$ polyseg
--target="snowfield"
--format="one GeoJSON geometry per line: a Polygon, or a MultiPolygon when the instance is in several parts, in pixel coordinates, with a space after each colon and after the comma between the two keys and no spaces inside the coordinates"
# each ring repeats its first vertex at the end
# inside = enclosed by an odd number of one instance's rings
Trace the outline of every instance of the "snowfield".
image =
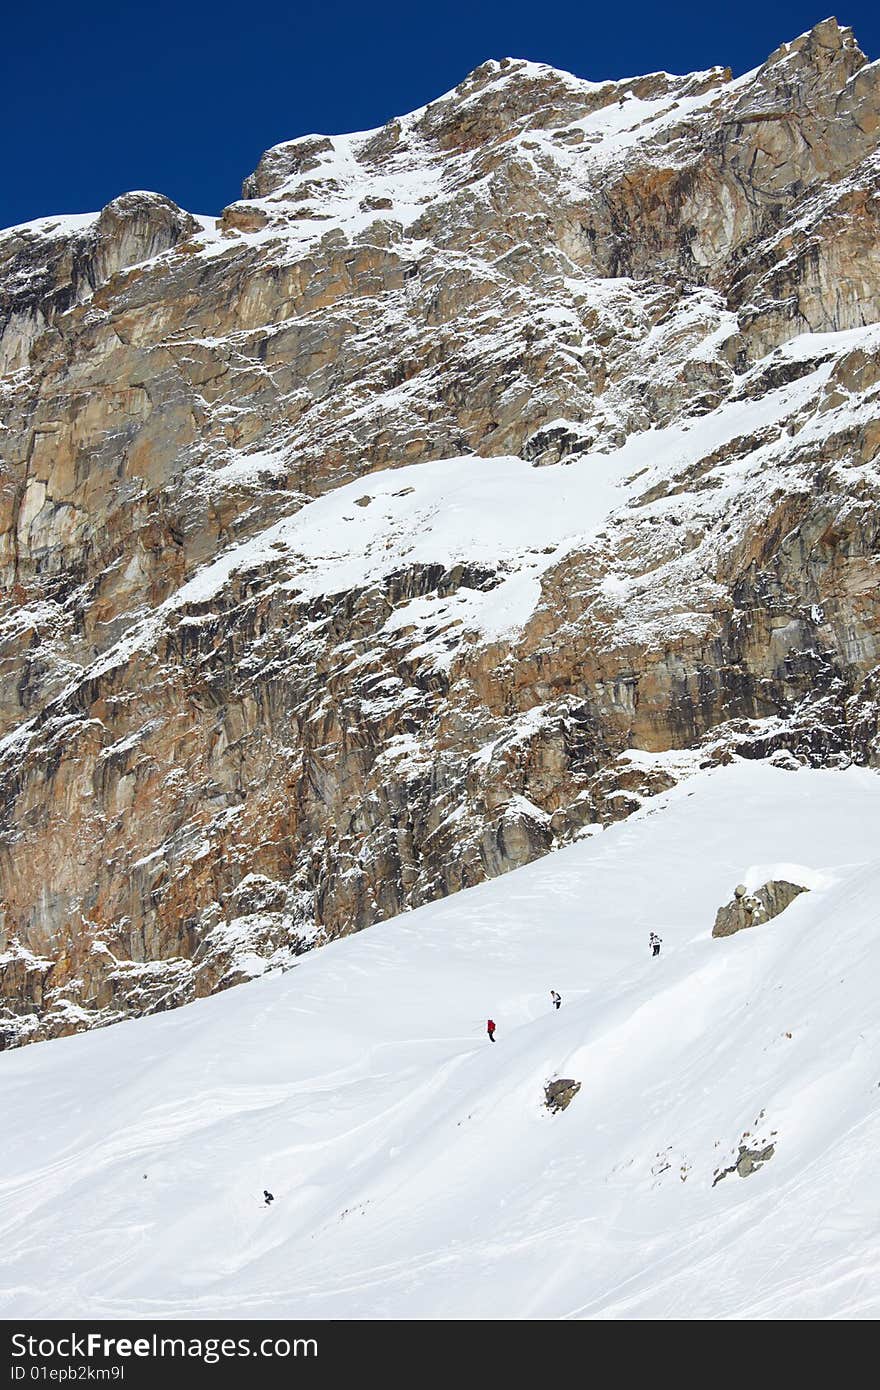
{"type": "Polygon", "coordinates": [[[635,1318],[872,1318],[880,1313],[880,1218],[875,1165],[880,1138],[880,1015],[876,985],[880,927],[880,775],[863,769],[789,772],[766,764],[739,762],[695,775],[618,825],[507,876],[326,947],[295,966],[185,1009],[9,1053],[0,1058],[0,1315],[7,1317],[635,1318]],[[723,941],[710,938],[715,912],[741,880],[752,886],[781,873],[811,886],[778,919],[723,941]],[[583,1083],[568,1109],[553,1116],[542,1105],[544,1084],[556,1075],[583,1083]],[[741,1144],[774,1154],[751,1176],[715,1176],[735,1162],[741,1144]],[[648,956],[649,929],[664,937],[661,958],[648,956]],[[484,1036],[487,1015],[499,1024],[494,1047],[484,1036]],[[549,1008],[551,987],[564,995],[559,1014],[549,1008]]]}

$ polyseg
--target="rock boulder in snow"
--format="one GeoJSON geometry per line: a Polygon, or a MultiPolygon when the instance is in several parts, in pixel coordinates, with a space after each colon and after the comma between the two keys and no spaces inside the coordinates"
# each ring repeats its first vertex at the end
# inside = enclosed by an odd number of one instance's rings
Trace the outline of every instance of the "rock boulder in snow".
{"type": "Polygon", "coordinates": [[[552,1113],[556,1113],[566,1109],[581,1088],[581,1083],[570,1078],[561,1078],[550,1081],[545,1088],[545,1106],[552,1113]]]}
{"type": "Polygon", "coordinates": [[[727,937],[739,931],[770,920],[780,914],[798,896],[808,890],[803,887],[785,880],[771,880],[750,894],[744,885],[738,885],[732,900],[718,910],[712,933],[713,937],[727,937]]]}

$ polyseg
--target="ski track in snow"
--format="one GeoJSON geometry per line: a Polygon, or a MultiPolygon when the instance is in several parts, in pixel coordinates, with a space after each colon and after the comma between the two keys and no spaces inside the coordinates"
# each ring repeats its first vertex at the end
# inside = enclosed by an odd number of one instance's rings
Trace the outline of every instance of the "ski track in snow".
{"type": "Polygon", "coordinates": [[[0,1316],[10,1317],[659,1318],[871,1318],[879,1313],[880,1218],[873,1167],[880,1134],[880,1041],[874,961],[878,946],[880,776],[867,770],[793,772],[739,761],[693,777],[603,833],[508,875],[321,949],[292,969],[173,1012],[9,1053],[0,1058],[0,1316]],[[812,886],[775,921],[717,942],[710,937],[715,911],[741,879],[750,882],[796,865],[812,886]],[[758,1172],[713,1183],[715,1171],[734,1162],[740,1141],[777,1150],[758,1172]],[[567,1111],[551,1117],[541,1105],[544,1085],[555,1074],[583,1084],[567,1111]],[[648,956],[649,929],[665,940],[659,961],[648,956]],[[499,1023],[495,1047],[485,1041],[487,1015],[499,1023]],[[560,1013],[549,1007],[551,987],[564,995],[560,1013]]]}

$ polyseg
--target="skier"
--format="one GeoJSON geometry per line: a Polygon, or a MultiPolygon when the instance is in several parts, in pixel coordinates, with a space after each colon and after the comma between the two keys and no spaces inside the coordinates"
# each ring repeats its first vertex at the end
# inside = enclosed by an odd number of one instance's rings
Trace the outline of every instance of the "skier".
{"type": "Polygon", "coordinates": [[[653,932],[651,932],[649,942],[651,948],[652,956],[656,957],[660,955],[661,939],[653,932]]]}
{"type": "Polygon", "coordinates": [[[561,1006],[561,995],[555,990],[551,989],[550,993],[552,1001],[557,1011],[561,1006]]]}
{"type": "Polygon", "coordinates": [[[487,1031],[490,1041],[495,1042],[495,1034],[496,1024],[490,1017],[487,1022],[487,1031]]]}
{"type": "Polygon", "coordinates": [[[267,1190],[263,1190],[263,1194],[265,1201],[265,1205],[268,1206],[274,1201],[274,1197],[272,1193],[267,1190]]]}

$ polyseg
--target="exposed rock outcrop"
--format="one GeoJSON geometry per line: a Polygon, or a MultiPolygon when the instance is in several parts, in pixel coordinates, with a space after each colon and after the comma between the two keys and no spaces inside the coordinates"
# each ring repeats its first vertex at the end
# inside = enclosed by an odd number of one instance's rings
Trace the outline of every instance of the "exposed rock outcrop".
{"type": "Polygon", "coordinates": [[[775,1150],[775,1143],[770,1143],[760,1148],[754,1148],[740,1143],[737,1161],[726,1168],[716,1171],[712,1185],[713,1187],[727,1176],[735,1172],[741,1177],[747,1177],[756,1171],[774,1156],[775,1150]]]}
{"type": "Polygon", "coordinates": [[[0,371],[12,371],[27,365],[38,338],[58,315],[91,298],[94,292],[116,274],[141,263],[187,240],[202,230],[198,221],[163,195],[147,192],[130,192],[115,198],[94,217],[46,218],[0,234],[0,371]]]}
{"type": "Polygon", "coordinates": [[[293,960],[308,947],[503,872],[627,814],[695,765],[742,756],[815,764],[880,763],[880,68],[864,59],[851,32],[829,20],[775,53],[751,78],[733,83],[728,69],[594,84],[518,59],[484,64],[450,94],[367,135],[305,138],[271,149],[215,227],[153,194],[125,194],[95,218],[42,220],[0,236],[0,1030],[14,1044],[181,1002],[293,960]]]}
{"type": "Polygon", "coordinates": [[[807,891],[804,887],[784,880],[770,880],[751,894],[743,884],[737,887],[732,901],[719,908],[713,928],[712,937],[724,937],[768,921],[780,914],[798,896],[807,891]]]}
{"type": "Polygon", "coordinates": [[[570,1078],[558,1078],[547,1083],[545,1090],[545,1106],[552,1113],[557,1113],[566,1109],[581,1088],[581,1083],[570,1078]]]}

